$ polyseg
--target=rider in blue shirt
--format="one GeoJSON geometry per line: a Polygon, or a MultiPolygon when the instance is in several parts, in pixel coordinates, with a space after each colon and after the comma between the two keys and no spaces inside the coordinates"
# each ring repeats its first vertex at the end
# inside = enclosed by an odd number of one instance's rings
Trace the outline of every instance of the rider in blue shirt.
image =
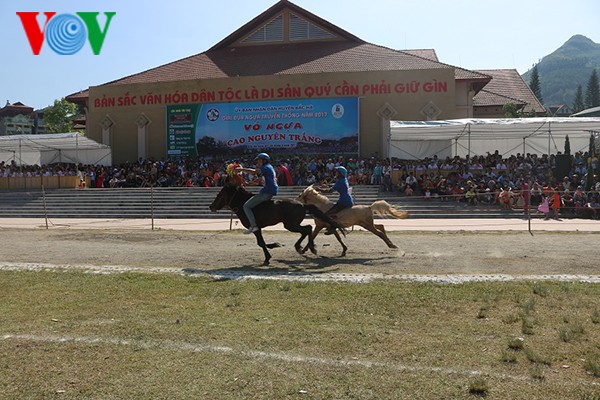
{"type": "MultiPolygon", "coordinates": [[[[339,194],[339,200],[325,213],[328,215],[332,215],[342,210],[353,206],[354,202],[350,192],[350,186],[347,178],[348,172],[346,168],[342,166],[335,167],[337,174],[337,180],[331,188],[317,188],[319,191],[328,193],[336,190],[339,194]]],[[[333,234],[335,230],[333,228],[329,228],[325,233],[327,235],[333,234]]]]}
{"type": "Polygon", "coordinates": [[[246,168],[238,168],[237,171],[260,175],[264,176],[264,186],[258,193],[245,202],[243,206],[244,211],[250,223],[250,227],[243,232],[245,234],[253,233],[259,230],[255,218],[254,214],[252,209],[262,202],[269,201],[272,197],[278,193],[278,188],[275,171],[270,162],[270,156],[265,153],[260,153],[256,158],[256,169],[246,168]]]}

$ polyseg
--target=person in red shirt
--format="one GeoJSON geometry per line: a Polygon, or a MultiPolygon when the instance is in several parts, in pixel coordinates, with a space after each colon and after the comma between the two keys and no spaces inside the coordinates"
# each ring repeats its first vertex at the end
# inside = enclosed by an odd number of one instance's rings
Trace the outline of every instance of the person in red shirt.
{"type": "Polygon", "coordinates": [[[284,163],[280,162],[278,164],[278,169],[277,180],[279,185],[282,186],[292,186],[293,184],[293,180],[292,176],[290,172],[284,163]]]}
{"type": "Polygon", "coordinates": [[[552,191],[550,193],[550,198],[549,202],[550,206],[553,211],[554,219],[558,220],[559,211],[562,204],[562,201],[560,191],[558,187],[554,187],[552,191]]]}

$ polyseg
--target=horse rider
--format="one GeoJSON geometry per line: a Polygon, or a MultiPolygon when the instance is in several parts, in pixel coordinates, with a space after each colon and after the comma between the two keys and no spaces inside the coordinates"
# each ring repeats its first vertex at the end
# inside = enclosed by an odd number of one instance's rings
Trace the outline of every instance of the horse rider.
{"type": "MultiPolygon", "coordinates": [[[[332,187],[318,187],[316,188],[319,192],[328,193],[335,191],[339,193],[338,201],[325,213],[330,216],[346,208],[350,208],[355,204],[351,195],[351,190],[347,176],[348,172],[346,168],[342,166],[337,166],[335,169],[337,173],[337,180],[332,187]]],[[[336,229],[329,227],[325,233],[325,235],[330,235],[334,233],[336,229]]]]}
{"type": "Polygon", "coordinates": [[[278,188],[275,171],[270,162],[270,156],[265,153],[260,153],[254,160],[256,163],[256,169],[238,167],[236,170],[241,172],[245,172],[251,174],[262,175],[264,178],[264,186],[260,191],[245,202],[243,206],[244,211],[249,221],[250,225],[251,226],[242,233],[247,234],[253,233],[259,230],[255,218],[254,214],[252,209],[261,203],[268,201],[275,195],[278,193],[278,188]]]}

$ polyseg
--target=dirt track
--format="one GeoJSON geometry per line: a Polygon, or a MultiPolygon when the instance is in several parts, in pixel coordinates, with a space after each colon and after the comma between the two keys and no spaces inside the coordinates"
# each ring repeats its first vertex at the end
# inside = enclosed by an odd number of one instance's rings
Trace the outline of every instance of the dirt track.
{"type": "Polygon", "coordinates": [[[403,274],[502,274],[525,275],[568,274],[600,275],[600,235],[592,233],[537,233],[533,236],[525,232],[501,232],[389,233],[391,240],[398,246],[398,250],[390,249],[377,237],[367,232],[351,232],[345,240],[349,248],[347,257],[340,257],[341,249],[334,237],[320,235],[316,240],[318,255],[299,255],[292,246],[299,236],[287,232],[267,231],[264,238],[268,242],[279,242],[284,246],[271,250],[272,258],[270,267],[262,267],[263,255],[253,235],[242,235],[240,231],[224,232],[89,230],[42,230],[0,229],[1,252],[0,262],[67,264],[115,265],[188,268],[202,270],[216,269],[233,271],[249,269],[285,271],[403,274]]]}

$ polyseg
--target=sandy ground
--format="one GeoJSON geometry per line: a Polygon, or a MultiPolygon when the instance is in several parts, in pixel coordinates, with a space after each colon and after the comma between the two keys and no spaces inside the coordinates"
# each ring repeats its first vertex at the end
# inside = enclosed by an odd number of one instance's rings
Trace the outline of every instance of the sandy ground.
{"type": "Polygon", "coordinates": [[[314,273],[447,274],[559,275],[563,274],[600,275],[600,234],[592,232],[536,232],[532,235],[525,231],[471,232],[459,231],[429,232],[389,232],[390,239],[399,247],[391,250],[379,238],[365,231],[351,231],[345,240],[349,249],[346,257],[340,257],[341,248],[334,237],[321,235],[316,238],[317,256],[311,254],[301,255],[294,250],[294,243],[299,235],[281,231],[266,231],[264,236],[267,243],[278,242],[283,246],[271,250],[272,258],[270,267],[262,267],[263,254],[252,235],[243,235],[240,230],[226,231],[151,230],[119,229],[29,229],[0,227],[0,269],[3,263],[36,263],[90,265],[104,266],[113,265],[140,267],[168,267],[197,270],[246,271],[298,271],[314,273]]]}

